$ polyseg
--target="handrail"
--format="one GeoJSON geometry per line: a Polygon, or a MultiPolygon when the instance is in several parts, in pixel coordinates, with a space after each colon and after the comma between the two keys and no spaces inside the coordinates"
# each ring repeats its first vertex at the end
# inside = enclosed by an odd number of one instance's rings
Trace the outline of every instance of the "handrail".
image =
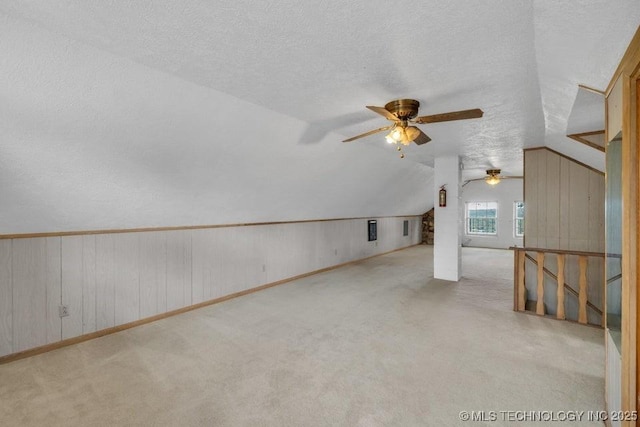
{"type": "MultiPolygon", "coordinates": [[[[556,249],[537,248],[525,247],[519,247],[516,246],[508,248],[511,250],[523,250],[529,252],[549,253],[560,254],[575,255],[580,256],[605,257],[605,252],[599,252],[579,251],[556,249]]],[[[607,256],[612,257],[617,257],[617,254],[607,254],[607,256]]]]}
{"type": "Polygon", "coordinates": [[[620,273],[615,276],[608,279],[607,278],[606,284],[608,285],[616,281],[617,280],[622,278],[622,274],[620,273]]]}

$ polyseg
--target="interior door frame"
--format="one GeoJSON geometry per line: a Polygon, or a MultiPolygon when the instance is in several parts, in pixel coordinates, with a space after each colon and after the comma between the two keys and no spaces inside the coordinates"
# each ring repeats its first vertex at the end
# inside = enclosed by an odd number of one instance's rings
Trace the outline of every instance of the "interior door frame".
{"type": "MultiPolygon", "coordinates": [[[[640,404],[639,386],[640,382],[640,352],[638,352],[638,343],[640,336],[640,317],[637,312],[640,305],[639,279],[637,267],[640,262],[640,222],[638,188],[640,188],[639,146],[640,124],[640,98],[640,28],[639,26],[605,92],[607,98],[616,84],[622,84],[622,201],[623,207],[622,230],[622,344],[621,353],[622,363],[621,394],[623,411],[638,411],[640,404]]],[[[636,425],[635,421],[627,421],[622,424],[628,426],[636,425]]]]}
{"type": "Polygon", "coordinates": [[[631,133],[629,143],[633,156],[629,162],[633,164],[632,172],[633,176],[632,182],[628,184],[633,198],[634,206],[631,226],[629,247],[633,273],[632,280],[628,283],[630,300],[634,302],[630,314],[628,336],[629,341],[634,343],[632,352],[629,356],[630,373],[635,371],[634,382],[629,389],[629,400],[630,410],[638,412],[640,408],[640,353],[638,346],[640,335],[640,315],[637,311],[640,307],[640,283],[637,268],[640,262],[640,216],[638,212],[640,205],[638,198],[638,190],[640,186],[640,103],[640,57],[639,57],[629,83],[630,89],[629,98],[630,102],[629,119],[629,129],[631,133]],[[631,360],[633,354],[635,354],[635,360],[631,360]]]}

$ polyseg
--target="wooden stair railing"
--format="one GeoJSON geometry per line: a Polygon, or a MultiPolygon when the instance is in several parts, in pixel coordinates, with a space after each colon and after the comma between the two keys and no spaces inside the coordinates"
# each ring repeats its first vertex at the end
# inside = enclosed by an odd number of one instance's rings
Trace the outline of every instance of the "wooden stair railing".
{"type": "MultiPolygon", "coordinates": [[[[571,293],[579,299],[579,292],[569,285],[564,280],[564,266],[565,254],[558,254],[558,268],[559,272],[557,276],[545,267],[543,267],[543,272],[553,279],[558,283],[558,310],[564,314],[564,292],[562,292],[562,296],[560,298],[560,292],[565,290],[571,293]],[[562,306],[560,305],[562,300],[562,306]]],[[[601,315],[602,311],[597,307],[587,300],[586,306],[592,309],[596,312],[601,315]]],[[[529,260],[534,264],[538,262],[532,257],[526,253],[525,258],[529,260]]],[[[561,318],[559,314],[557,319],[564,319],[564,317],[561,318]]]]}
{"type": "MultiPolygon", "coordinates": [[[[602,310],[589,301],[587,272],[588,268],[588,261],[590,257],[605,258],[605,253],[593,252],[513,247],[514,255],[514,311],[526,311],[526,288],[525,261],[529,260],[536,267],[537,297],[535,313],[542,316],[546,315],[544,303],[544,278],[545,274],[554,280],[557,284],[557,295],[556,318],[560,320],[566,320],[565,297],[565,291],[577,297],[578,303],[578,316],[577,321],[582,324],[588,324],[588,308],[600,315],[602,325],[604,328],[605,316],[602,310]],[[573,255],[578,257],[579,278],[577,291],[565,280],[566,255],[573,255]],[[544,266],[545,256],[556,256],[558,271],[557,275],[544,266]],[[527,253],[536,253],[535,258],[527,253]]],[[[600,300],[604,301],[604,294],[606,285],[603,274],[602,281],[601,296],[600,300]]]]}

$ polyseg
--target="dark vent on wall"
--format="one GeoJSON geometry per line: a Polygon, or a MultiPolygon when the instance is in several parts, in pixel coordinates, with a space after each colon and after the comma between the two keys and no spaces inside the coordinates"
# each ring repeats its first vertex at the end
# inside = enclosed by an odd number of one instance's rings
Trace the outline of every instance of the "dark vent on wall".
{"type": "Polygon", "coordinates": [[[403,223],[403,236],[408,236],[409,234],[409,222],[408,220],[404,220],[403,223]]]}
{"type": "Polygon", "coordinates": [[[377,220],[368,220],[368,241],[376,241],[377,239],[377,220]]]}

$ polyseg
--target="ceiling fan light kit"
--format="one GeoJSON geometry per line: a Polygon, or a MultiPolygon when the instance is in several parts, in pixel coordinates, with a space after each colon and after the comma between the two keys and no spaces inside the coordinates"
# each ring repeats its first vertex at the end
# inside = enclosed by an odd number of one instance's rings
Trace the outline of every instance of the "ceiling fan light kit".
{"type": "MultiPolygon", "coordinates": [[[[390,131],[385,138],[388,143],[397,145],[397,150],[401,151],[403,145],[408,146],[412,141],[419,145],[427,144],[432,139],[415,126],[410,126],[409,123],[423,124],[475,118],[479,118],[483,116],[483,111],[479,109],[474,109],[417,117],[420,104],[417,100],[409,99],[399,99],[387,103],[384,107],[372,106],[365,107],[381,115],[387,119],[394,122],[394,124],[376,129],[344,140],[343,142],[348,142],[368,136],[379,132],[390,131]]],[[[401,153],[400,157],[404,159],[404,154],[401,153]]]]}
{"type": "Polygon", "coordinates": [[[393,143],[398,144],[409,145],[414,139],[418,137],[420,133],[419,129],[413,126],[406,126],[406,124],[402,124],[400,125],[396,125],[391,131],[385,138],[388,143],[393,143]]]}
{"type": "Polygon", "coordinates": [[[481,178],[475,178],[467,180],[463,183],[463,187],[467,185],[468,183],[478,181],[483,181],[489,185],[494,186],[506,179],[523,179],[523,176],[500,176],[501,169],[488,169],[484,171],[486,172],[486,176],[481,178]]]}
{"type": "Polygon", "coordinates": [[[499,175],[501,171],[500,169],[490,169],[485,171],[487,172],[485,173],[489,176],[485,177],[485,182],[490,185],[495,185],[499,183],[501,179],[499,175]]]}

